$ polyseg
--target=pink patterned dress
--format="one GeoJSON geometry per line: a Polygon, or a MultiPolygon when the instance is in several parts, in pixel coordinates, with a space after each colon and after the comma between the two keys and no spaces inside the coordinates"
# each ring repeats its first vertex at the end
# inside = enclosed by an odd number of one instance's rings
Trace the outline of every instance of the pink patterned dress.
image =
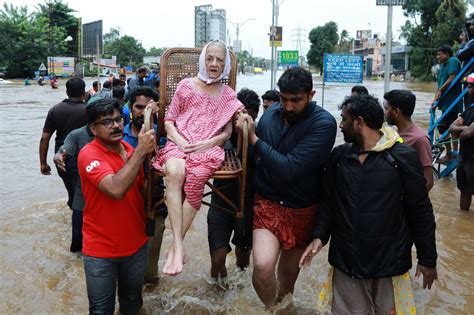
{"type": "MultiPolygon", "coordinates": [[[[209,139],[221,133],[223,129],[238,109],[244,107],[236,97],[235,91],[227,85],[223,85],[219,96],[212,96],[197,90],[194,86],[193,79],[184,79],[179,83],[164,121],[174,121],[178,133],[190,144],[209,139]]],[[[200,209],[205,183],[221,165],[225,157],[224,149],[219,146],[213,147],[207,151],[187,154],[180,150],[173,141],[167,141],[166,146],[158,152],[157,159],[152,165],[160,170],[169,158],[180,158],[185,160],[186,176],[183,188],[187,200],[194,209],[200,209]]]]}

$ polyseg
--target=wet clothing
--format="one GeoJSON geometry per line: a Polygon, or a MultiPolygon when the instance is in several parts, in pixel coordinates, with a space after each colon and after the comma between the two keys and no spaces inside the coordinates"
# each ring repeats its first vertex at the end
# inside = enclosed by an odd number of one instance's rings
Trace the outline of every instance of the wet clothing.
{"type": "MultiPolygon", "coordinates": [[[[455,57],[450,57],[446,63],[440,65],[438,76],[438,89],[440,89],[448,79],[450,75],[454,74],[457,75],[461,70],[461,64],[459,60],[455,57]]],[[[462,91],[462,87],[460,82],[456,82],[454,86],[450,89],[447,95],[443,96],[440,100],[438,104],[438,108],[443,112],[450,106],[459,95],[462,91]]],[[[462,98],[452,110],[453,112],[458,113],[462,110],[462,98]]]]}
{"type": "Polygon", "coordinates": [[[343,272],[335,268],[333,273],[332,284],[333,289],[332,312],[334,314],[346,315],[357,314],[396,314],[395,309],[394,292],[391,277],[387,277],[374,279],[354,279],[343,272]]]}
{"type": "MultiPolygon", "coordinates": [[[[474,195],[474,137],[467,139],[460,139],[460,152],[461,160],[458,165],[457,170],[457,186],[460,191],[465,192],[469,192],[474,195]]],[[[461,114],[464,120],[464,126],[470,126],[474,121],[474,106],[472,105],[467,108],[467,110],[461,114]]]]}
{"type": "Polygon", "coordinates": [[[421,163],[423,167],[431,167],[432,163],[432,150],[431,143],[426,133],[420,127],[413,123],[410,127],[403,131],[399,131],[399,135],[404,139],[404,143],[416,150],[420,158],[421,163]]]}
{"type": "MultiPolygon", "coordinates": [[[[474,138],[471,138],[467,139],[460,139],[460,155],[463,160],[474,160],[474,138]]],[[[461,115],[462,118],[463,116],[464,122],[464,126],[470,126],[473,122],[474,124],[474,104],[468,107],[461,115]]]]}
{"type": "MultiPolygon", "coordinates": [[[[78,158],[78,165],[84,197],[86,202],[84,210],[83,223],[83,251],[85,255],[101,258],[112,258],[130,256],[146,243],[147,239],[145,235],[145,216],[144,201],[140,193],[140,189],[144,182],[143,170],[139,171],[134,182],[124,196],[120,199],[114,199],[101,191],[97,186],[105,176],[117,173],[126,163],[117,152],[111,151],[102,145],[98,140],[94,140],[82,149],[78,158]]],[[[133,148],[127,143],[122,140],[121,143],[127,152],[127,161],[133,152],[133,148]]]]}
{"type": "Polygon", "coordinates": [[[74,190],[70,207],[73,211],[72,218],[72,237],[70,249],[71,252],[77,252],[82,250],[82,243],[83,239],[82,230],[83,223],[82,212],[85,204],[77,165],[77,160],[80,150],[88,143],[92,141],[94,137],[87,124],[84,126],[74,130],[68,134],[63,144],[59,149],[59,151],[66,150],[66,159],[67,177],[70,184],[74,190]]]}
{"type": "MultiPolygon", "coordinates": [[[[218,196],[212,193],[211,202],[212,206],[209,208],[207,216],[208,230],[208,241],[211,254],[214,250],[225,247],[231,252],[230,242],[233,231],[234,235],[232,242],[235,246],[245,250],[251,250],[252,246],[253,207],[254,191],[254,185],[253,180],[254,176],[255,164],[254,159],[253,146],[249,145],[248,149],[247,170],[247,182],[245,195],[244,218],[244,227],[243,235],[237,235],[236,224],[236,220],[235,216],[216,207],[220,207],[228,209],[230,207],[218,196]]],[[[230,180],[215,179],[212,184],[217,187],[222,187],[221,192],[228,198],[234,202],[234,204],[239,205],[239,184],[238,179],[230,180]]],[[[234,137],[225,143],[225,150],[233,150],[237,141],[234,137]]]]}
{"type": "Polygon", "coordinates": [[[325,174],[324,199],[318,211],[312,236],[321,240],[324,245],[331,239],[329,251],[329,263],[350,276],[359,279],[369,279],[402,275],[412,267],[411,251],[414,242],[419,264],[428,267],[435,267],[437,256],[435,240],[435,223],[432,206],[426,190],[422,167],[416,151],[404,144],[398,143],[399,136],[393,129],[385,127],[381,130],[383,135],[377,144],[368,154],[362,165],[359,160],[360,149],[354,144],[347,143],[333,148],[325,174]]]}
{"type": "Polygon", "coordinates": [[[55,145],[55,153],[56,153],[66,137],[70,132],[87,124],[87,118],[85,113],[86,105],[83,101],[74,101],[66,99],[51,108],[48,112],[45,123],[43,128],[43,132],[52,133],[56,132],[55,145]]]}
{"type": "Polygon", "coordinates": [[[63,144],[58,150],[66,150],[67,155],[67,159],[68,173],[72,182],[74,186],[74,192],[72,204],[71,208],[74,210],[82,211],[85,203],[82,191],[81,186],[79,175],[77,167],[77,160],[80,150],[87,144],[94,140],[94,136],[91,131],[87,124],[82,127],[72,131],[66,138],[63,144]]]}
{"type": "Polygon", "coordinates": [[[87,293],[89,301],[89,314],[115,314],[115,301],[116,291],[118,295],[120,314],[138,314],[143,304],[142,291],[144,279],[143,275],[147,264],[147,255],[146,246],[143,246],[134,253],[126,257],[103,259],[83,254],[84,272],[86,277],[87,293]]]}
{"type": "Polygon", "coordinates": [[[474,160],[467,160],[465,161],[459,161],[456,171],[457,185],[458,189],[462,192],[470,193],[474,196],[474,160]]]}
{"type": "Polygon", "coordinates": [[[296,248],[303,249],[311,242],[311,230],[314,224],[314,220],[316,213],[317,206],[315,205],[298,209],[288,208],[279,204],[279,203],[268,200],[257,195],[254,201],[254,214],[253,229],[264,229],[269,230],[272,234],[276,236],[283,249],[288,250],[296,248]]]}
{"type": "MultiPolygon", "coordinates": [[[[243,107],[236,97],[236,93],[228,85],[222,85],[220,95],[212,96],[201,92],[195,89],[192,79],[184,79],[179,83],[164,121],[173,121],[179,134],[190,144],[213,138],[222,132],[222,130],[239,108],[243,107]]],[[[183,187],[186,199],[195,210],[200,208],[205,183],[221,165],[225,156],[223,147],[217,146],[203,152],[195,152],[188,154],[181,151],[173,141],[167,141],[166,146],[158,152],[157,158],[153,165],[159,170],[169,158],[179,158],[185,160],[186,168],[186,178],[183,187]]]]}
{"type": "Polygon", "coordinates": [[[315,205],[321,200],[324,168],[335,140],[336,132],[336,122],[333,116],[314,102],[310,102],[302,118],[293,124],[285,125],[282,107],[281,103],[275,104],[266,110],[258,122],[256,132],[259,139],[255,145],[256,172],[255,179],[256,192],[266,199],[277,202],[281,205],[290,208],[303,208],[315,205]]]}

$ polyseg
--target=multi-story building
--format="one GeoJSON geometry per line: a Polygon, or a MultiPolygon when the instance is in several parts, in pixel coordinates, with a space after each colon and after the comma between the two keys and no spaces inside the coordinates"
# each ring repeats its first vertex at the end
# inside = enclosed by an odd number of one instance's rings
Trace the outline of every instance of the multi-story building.
{"type": "Polygon", "coordinates": [[[217,9],[213,10],[211,5],[203,5],[195,7],[195,47],[201,47],[211,40],[215,39],[219,39],[226,42],[226,11],[222,9],[217,9]]]}
{"type": "Polygon", "coordinates": [[[381,49],[382,43],[377,33],[372,36],[372,30],[358,30],[356,33],[356,38],[354,42],[353,50],[353,54],[360,55],[364,55],[364,75],[370,75],[379,73],[382,69],[382,60],[381,49]]]}

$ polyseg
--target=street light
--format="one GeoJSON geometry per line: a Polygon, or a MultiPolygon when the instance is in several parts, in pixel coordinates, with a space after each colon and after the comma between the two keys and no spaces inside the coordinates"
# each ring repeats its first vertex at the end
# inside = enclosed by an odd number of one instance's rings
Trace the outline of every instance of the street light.
{"type": "Polygon", "coordinates": [[[239,39],[240,28],[244,26],[247,22],[252,21],[257,19],[253,18],[248,19],[242,23],[241,24],[239,23],[234,24],[230,19],[226,18],[236,29],[236,41],[240,40],[239,39]]]}
{"type": "MultiPolygon", "coordinates": [[[[252,21],[257,19],[253,18],[250,18],[246,20],[242,23],[233,23],[230,19],[225,16],[221,14],[217,14],[220,16],[224,18],[231,24],[235,27],[236,31],[236,41],[238,44],[239,40],[239,36],[240,30],[247,22],[252,21]]],[[[235,52],[235,48],[234,46],[234,50],[235,52]]]]}

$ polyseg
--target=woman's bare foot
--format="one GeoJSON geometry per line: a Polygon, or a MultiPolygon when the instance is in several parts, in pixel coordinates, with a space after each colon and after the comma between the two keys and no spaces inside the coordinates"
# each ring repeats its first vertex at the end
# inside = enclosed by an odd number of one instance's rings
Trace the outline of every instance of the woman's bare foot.
{"type": "Polygon", "coordinates": [[[183,244],[177,244],[173,243],[169,250],[167,255],[167,259],[163,269],[163,274],[170,275],[174,276],[179,274],[182,272],[184,263],[186,263],[189,259],[185,251],[183,244]]]}

